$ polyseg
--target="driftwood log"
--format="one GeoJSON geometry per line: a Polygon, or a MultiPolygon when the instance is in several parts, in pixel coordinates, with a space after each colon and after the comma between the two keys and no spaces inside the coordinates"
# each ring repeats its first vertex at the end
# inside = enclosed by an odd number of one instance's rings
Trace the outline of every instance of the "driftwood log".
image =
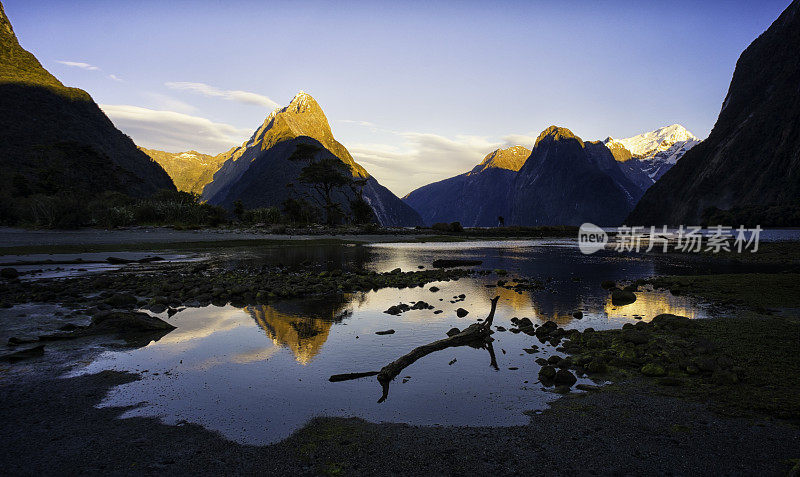
{"type": "Polygon", "coordinates": [[[491,359],[491,365],[497,369],[496,358],[491,343],[486,340],[493,332],[491,328],[496,310],[497,303],[500,297],[498,296],[491,300],[491,310],[484,322],[472,324],[462,331],[446,338],[417,347],[407,354],[388,364],[377,372],[350,373],[331,376],[329,380],[335,382],[375,375],[382,388],[382,395],[378,402],[384,402],[388,396],[389,386],[392,380],[398,376],[404,369],[426,355],[449,348],[467,345],[488,349],[491,359]]]}

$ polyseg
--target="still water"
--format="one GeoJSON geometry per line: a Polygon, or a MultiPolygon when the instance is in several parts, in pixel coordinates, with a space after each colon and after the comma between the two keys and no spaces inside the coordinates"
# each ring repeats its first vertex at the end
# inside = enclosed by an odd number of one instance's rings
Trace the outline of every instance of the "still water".
{"type": "Polygon", "coordinates": [[[297,247],[242,251],[221,257],[229,267],[280,263],[285,266],[315,263],[325,268],[365,267],[380,271],[395,269],[415,270],[439,258],[476,258],[485,262],[477,268],[509,271],[506,277],[493,273],[484,277],[432,283],[423,288],[391,289],[326,298],[286,301],[242,308],[212,306],[186,309],[167,319],[178,329],[144,347],[126,351],[109,351],[73,374],[93,373],[108,369],[141,373],[143,379],[113,388],[100,406],[128,407],[121,416],[156,416],[168,423],[194,422],[241,443],[264,444],[281,440],[315,416],[354,416],[377,422],[400,422],[423,425],[520,425],[529,422],[525,411],[541,410],[557,396],[537,382],[539,367],[533,360],[559,353],[526,334],[496,331],[492,348],[497,366],[493,368],[490,350],[465,347],[452,348],[428,355],[404,370],[392,384],[387,401],[378,404],[382,389],[374,377],[335,383],[327,381],[332,374],[375,371],[420,345],[445,337],[446,331],[455,326],[462,329],[488,314],[491,297],[501,296],[493,324],[512,329],[511,317],[528,317],[538,323],[553,319],[566,328],[613,328],[638,319],[648,320],[660,313],[674,313],[698,319],[707,316],[703,306],[687,298],[650,290],[639,293],[635,304],[615,308],[600,285],[601,280],[627,280],[667,273],[689,273],[687,267],[609,253],[583,256],[571,241],[507,241],[501,242],[401,244],[363,246],[297,247]],[[521,276],[545,282],[543,290],[520,293],[493,285],[500,278],[508,280],[521,276]],[[389,306],[423,300],[436,308],[429,310],[411,310],[396,317],[383,313],[389,306]],[[456,317],[457,307],[470,311],[463,319],[456,317]],[[541,348],[535,355],[525,351],[534,344],[541,348]],[[376,336],[375,332],[393,329],[396,333],[376,336]],[[573,311],[583,311],[583,319],[573,319],[573,311]]]}

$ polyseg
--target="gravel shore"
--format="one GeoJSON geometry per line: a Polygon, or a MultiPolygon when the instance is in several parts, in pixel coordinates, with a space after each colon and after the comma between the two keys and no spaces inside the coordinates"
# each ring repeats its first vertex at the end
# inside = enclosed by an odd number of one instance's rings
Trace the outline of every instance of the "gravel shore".
{"type": "Polygon", "coordinates": [[[110,387],[137,379],[136,375],[110,372],[64,379],[60,377],[68,364],[87,357],[74,352],[57,364],[39,357],[16,369],[5,368],[0,374],[0,432],[4,439],[0,465],[5,475],[102,474],[106,475],[181,474],[204,475],[239,474],[323,475],[461,474],[511,475],[537,473],[548,475],[611,475],[624,474],[655,475],[784,475],[791,467],[786,460],[799,457],[800,428],[781,421],[722,418],[708,411],[703,404],[658,395],[656,388],[635,380],[582,395],[571,394],[555,402],[552,408],[532,417],[528,426],[497,428],[443,428],[370,423],[357,419],[322,418],[314,420],[284,442],[264,447],[239,445],[193,424],[169,426],[149,418],[117,419],[123,409],[95,407],[110,387]]]}

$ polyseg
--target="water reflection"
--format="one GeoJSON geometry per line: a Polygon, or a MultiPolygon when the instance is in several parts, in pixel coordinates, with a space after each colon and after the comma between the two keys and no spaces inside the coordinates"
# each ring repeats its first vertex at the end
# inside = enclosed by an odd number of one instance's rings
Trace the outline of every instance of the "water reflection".
{"type": "MultiPolygon", "coordinates": [[[[507,246],[499,242],[479,248],[446,244],[381,247],[340,247],[327,260],[324,252],[300,252],[301,246],[281,259],[299,263],[316,255],[324,268],[363,267],[379,270],[428,266],[437,258],[476,258],[484,261],[483,269],[507,269],[481,277],[431,283],[423,287],[380,290],[322,299],[285,301],[236,309],[232,306],[186,309],[167,319],[178,329],[138,350],[107,352],[80,372],[97,372],[107,369],[144,373],[142,379],[113,388],[101,405],[126,407],[123,416],[158,416],[170,424],[183,420],[197,423],[242,443],[263,444],[284,438],[315,416],[355,416],[378,422],[387,421],[423,425],[521,425],[529,421],[523,411],[544,408],[554,396],[539,385],[536,358],[558,354],[553,347],[523,333],[497,331],[488,353],[465,346],[434,352],[408,366],[392,383],[391,396],[381,404],[376,403],[380,388],[374,377],[331,383],[330,375],[378,370],[417,347],[444,338],[451,327],[462,329],[488,315],[491,297],[499,296],[494,324],[510,330],[513,316],[543,321],[553,319],[566,328],[610,328],[634,321],[633,314],[648,318],[666,312],[701,318],[704,311],[685,297],[671,297],[668,292],[641,292],[634,304],[613,308],[607,291],[599,287],[602,280],[632,280],[651,275],[661,267],[646,259],[611,256],[583,256],[573,247],[536,242],[513,242],[507,246]],[[423,300],[436,309],[412,310],[395,317],[383,313],[389,306],[423,300]],[[514,285],[516,276],[538,281],[543,287],[518,291],[496,285],[499,279],[514,285]],[[470,311],[466,317],[457,318],[457,307],[470,311]],[[375,332],[392,328],[396,333],[378,336],[375,332]],[[535,344],[540,348],[536,355],[524,352],[535,344]],[[572,318],[575,311],[583,312],[583,319],[572,318]]],[[[226,258],[240,266],[276,265],[274,252],[247,251],[244,256],[226,258]]]]}
{"type": "Polygon", "coordinates": [[[649,291],[641,291],[636,293],[637,298],[634,303],[622,306],[618,306],[612,305],[610,297],[606,300],[604,311],[608,316],[638,317],[645,321],[649,322],[654,317],[660,314],[666,313],[689,317],[690,318],[705,318],[706,314],[694,301],[684,296],[674,296],[670,293],[649,291]]]}
{"type": "Polygon", "coordinates": [[[266,333],[276,346],[284,346],[291,350],[298,362],[305,365],[318,355],[329,334],[330,329],[333,324],[341,321],[353,313],[350,309],[348,296],[332,298],[297,301],[287,301],[272,305],[249,306],[244,309],[266,333]]]}

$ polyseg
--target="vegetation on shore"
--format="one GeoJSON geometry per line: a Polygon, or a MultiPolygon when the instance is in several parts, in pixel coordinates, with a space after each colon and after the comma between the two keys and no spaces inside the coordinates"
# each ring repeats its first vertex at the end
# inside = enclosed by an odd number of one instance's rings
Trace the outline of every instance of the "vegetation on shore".
{"type": "Polygon", "coordinates": [[[572,355],[548,364],[557,367],[576,367],[597,379],[620,381],[635,377],[654,381],[660,393],[710,402],[713,409],[725,415],[739,415],[777,417],[800,423],[800,382],[797,378],[800,374],[800,318],[794,313],[780,313],[800,307],[800,275],[789,273],[770,274],[732,274],[658,277],[647,281],[657,288],[666,288],[677,294],[688,294],[722,307],[734,307],[735,313],[710,319],[692,320],[672,315],[661,315],[650,321],[624,325],[622,329],[599,331],[567,331],[552,327],[549,333],[538,332],[544,340],[559,343],[561,339],[568,339],[558,350],[572,355]]]}

